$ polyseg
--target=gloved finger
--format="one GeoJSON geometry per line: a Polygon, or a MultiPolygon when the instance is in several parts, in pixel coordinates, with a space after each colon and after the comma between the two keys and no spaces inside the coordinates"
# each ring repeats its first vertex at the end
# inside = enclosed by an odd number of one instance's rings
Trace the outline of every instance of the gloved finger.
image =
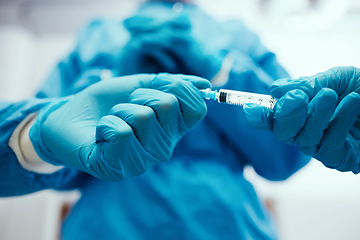
{"type": "Polygon", "coordinates": [[[210,81],[205,79],[201,77],[191,75],[175,74],[176,75],[171,75],[184,80],[191,82],[196,88],[201,89],[211,88],[211,84],[210,81]]]}
{"type": "Polygon", "coordinates": [[[141,42],[143,47],[149,49],[156,46],[160,46],[164,48],[166,48],[170,50],[181,49],[183,45],[184,46],[189,45],[189,38],[190,34],[185,32],[179,31],[176,32],[167,30],[162,30],[162,31],[151,33],[144,34],[138,37],[136,40],[141,42]],[[176,47],[173,46],[176,45],[176,47]]]}
{"type": "Polygon", "coordinates": [[[324,130],[328,127],[329,123],[337,105],[338,96],[332,89],[324,88],[310,101],[309,106],[308,117],[305,125],[298,134],[295,139],[295,144],[306,154],[312,156],[317,150],[324,133],[324,130]]]}
{"type": "Polygon", "coordinates": [[[189,76],[186,77],[186,81],[179,75],[159,74],[153,82],[152,87],[161,91],[175,95],[178,100],[180,104],[180,108],[183,118],[185,125],[189,128],[191,128],[205,116],[207,110],[205,102],[199,90],[192,83],[193,81],[198,83],[198,85],[205,86],[209,87],[210,85],[205,79],[197,78],[193,78],[189,76]]]}
{"type": "Polygon", "coordinates": [[[334,90],[338,95],[340,100],[349,93],[353,91],[360,93],[360,85],[357,80],[360,78],[360,72],[358,68],[352,67],[336,67],[323,72],[318,73],[312,76],[306,77],[301,77],[298,79],[280,79],[274,82],[270,89],[273,97],[280,97],[288,91],[295,89],[300,89],[306,93],[311,100],[322,88],[329,88],[334,90]]]}
{"type": "Polygon", "coordinates": [[[191,23],[189,17],[185,15],[179,15],[172,20],[166,21],[167,25],[173,29],[176,30],[180,30],[178,29],[185,30],[190,30],[191,28],[191,23]]]}
{"type": "Polygon", "coordinates": [[[156,118],[155,112],[150,107],[133,104],[118,104],[110,110],[109,114],[114,115],[124,120],[132,129],[136,138],[139,142],[142,147],[151,155],[158,159],[168,159],[171,154],[172,144],[174,144],[162,128],[156,118]]]}
{"type": "Polygon", "coordinates": [[[121,118],[110,115],[107,115],[100,119],[100,120],[97,126],[96,133],[96,141],[98,142],[105,141],[109,143],[113,143],[120,142],[126,139],[133,134],[132,128],[123,120],[121,118]]]}
{"type": "MultiPolygon", "coordinates": [[[[132,175],[127,172],[125,166],[128,164],[121,162],[126,158],[122,158],[119,154],[121,152],[121,144],[132,143],[132,145],[137,145],[141,148],[133,133],[132,128],[124,121],[119,117],[108,115],[100,119],[96,129],[96,139],[97,143],[88,160],[87,165],[92,174],[96,177],[100,172],[109,171],[105,174],[100,174],[100,176],[104,175],[108,177],[106,180],[111,180],[115,181],[132,175]]],[[[137,169],[139,173],[144,171],[145,167],[141,162],[134,162],[132,165],[132,169],[137,169]]]]}
{"type": "Polygon", "coordinates": [[[294,90],[298,89],[306,93],[309,99],[312,99],[316,93],[314,93],[313,86],[310,84],[313,82],[311,82],[309,77],[303,77],[299,79],[289,79],[285,78],[276,80],[270,87],[271,95],[275,98],[280,98],[288,92],[292,90],[294,90]]]}
{"type": "Polygon", "coordinates": [[[152,18],[147,16],[135,16],[124,20],[123,23],[124,27],[132,34],[137,34],[135,33],[150,31],[157,27],[158,26],[151,24],[147,24],[152,21],[152,18]]]}
{"type": "Polygon", "coordinates": [[[157,90],[151,89],[136,89],[131,95],[129,99],[131,103],[142,105],[152,108],[154,111],[157,119],[161,126],[171,139],[179,139],[187,130],[181,115],[180,107],[180,103],[174,95],[162,92],[157,90]]]}
{"type": "MultiPolygon", "coordinates": [[[[166,19],[156,18],[148,16],[135,16],[124,20],[124,22],[123,23],[126,29],[130,32],[132,36],[137,36],[154,32],[156,32],[162,29],[171,27],[171,23],[168,22],[172,20],[173,19],[166,19]]],[[[179,22],[179,24],[175,26],[181,28],[181,24],[179,22]]]]}
{"type": "Polygon", "coordinates": [[[360,141],[360,114],[359,114],[356,121],[354,123],[350,130],[350,133],[353,138],[357,141],[360,141]]]}
{"type": "Polygon", "coordinates": [[[279,140],[289,144],[294,144],[294,140],[297,135],[304,125],[307,117],[308,107],[308,96],[302,91],[297,89],[288,92],[282,97],[278,100],[273,110],[274,116],[273,129],[273,133],[275,137],[279,140]]]}
{"type": "Polygon", "coordinates": [[[162,70],[160,71],[171,72],[176,72],[176,68],[177,70],[178,68],[176,60],[164,49],[159,47],[155,47],[150,50],[145,50],[142,54],[142,59],[139,60],[142,62],[142,65],[146,70],[147,66],[145,65],[151,65],[149,66],[156,64],[156,68],[158,68],[162,70]]]}
{"type": "Polygon", "coordinates": [[[179,68],[182,64],[174,49],[182,49],[184,52],[182,45],[187,44],[185,40],[183,39],[182,34],[179,36],[175,35],[175,38],[173,33],[169,34],[159,34],[162,32],[155,34],[147,34],[137,38],[131,40],[128,45],[124,48],[123,53],[127,53],[125,55],[124,64],[129,66],[126,67],[124,72],[129,72],[128,68],[134,68],[135,66],[139,66],[138,72],[168,72],[172,73],[179,72],[179,68]],[[131,65],[130,64],[127,60],[127,58],[135,60],[131,65]]]}
{"type": "Polygon", "coordinates": [[[169,46],[167,51],[177,63],[179,69],[182,69],[182,73],[191,73],[197,75],[198,72],[201,72],[210,67],[206,65],[211,63],[208,62],[208,58],[210,58],[210,54],[203,52],[201,48],[198,45],[190,34],[181,33],[180,38],[176,38],[176,36],[171,39],[171,46],[169,46]],[[172,47],[176,44],[176,48],[172,47]]]}
{"type": "Polygon", "coordinates": [[[273,126],[273,116],[272,111],[271,111],[267,108],[258,104],[250,103],[246,103],[243,107],[245,115],[246,118],[250,125],[258,129],[265,130],[271,130],[273,126]]]}
{"type": "Polygon", "coordinates": [[[179,29],[183,30],[191,28],[191,24],[189,20],[186,16],[182,15],[175,17],[172,15],[168,17],[159,18],[158,15],[156,18],[149,16],[142,16],[139,15],[129,18],[124,21],[124,25],[128,30],[131,34],[135,34],[152,31],[157,30],[160,28],[170,28],[175,29],[173,30],[179,29]]]}
{"type": "Polygon", "coordinates": [[[349,132],[357,118],[360,113],[360,95],[354,92],[347,95],[340,103],[336,109],[334,116],[325,132],[320,144],[320,146],[317,152],[314,157],[322,160],[325,165],[329,167],[336,167],[343,160],[346,155],[346,151],[347,151],[345,142],[348,136],[349,132]]]}
{"type": "MultiPolygon", "coordinates": [[[[207,80],[199,77],[189,76],[184,76],[182,79],[181,75],[161,74],[156,75],[154,74],[137,74],[139,75],[134,75],[115,78],[102,81],[87,88],[85,92],[79,93],[79,95],[85,95],[89,102],[89,104],[101,112],[97,113],[101,116],[107,115],[110,110],[115,104],[127,102],[132,92],[138,88],[151,88],[155,89],[166,88],[166,84],[171,84],[172,79],[177,79],[176,82],[180,80],[186,82],[188,81],[192,87],[189,87],[189,91],[196,95],[198,100],[197,101],[205,103],[201,97],[201,92],[193,86],[200,88],[209,88],[211,83],[207,80]],[[96,108],[97,104],[101,104],[101,107],[96,108]]],[[[201,110],[206,112],[206,105],[204,110],[202,107],[201,110]]]]}
{"type": "Polygon", "coordinates": [[[356,92],[360,93],[360,87],[358,79],[360,78],[360,73],[358,69],[354,67],[336,67],[328,70],[324,72],[319,73],[311,77],[319,84],[315,84],[321,87],[326,87],[335,90],[338,95],[340,100],[347,95],[352,92],[356,92]]]}
{"type": "Polygon", "coordinates": [[[167,52],[167,50],[159,46],[155,46],[151,48],[147,48],[143,47],[141,42],[134,41],[126,45],[121,54],[120,63],[120,72],[125,75],[143,73],[147,73],[163,71],[170,72],[176,72],[177,64],[173,58],[167,52]]]}
{"type": "Polygon", "coordinates": [[[101,118],[96,128],[96,145],[90,156],[87,158],[86,167],[89,173],[101,179],[106,180],[117,181],[132,176],[139,175],[145,172],[147,168],[156,163],[156,161],[149,153],[145,151],[136,138],[132,129],[126,122],[117,116],[108,115],[101,118]],[[139,161],[139,159],[146,159],[146,161],[139,161]]]}
{"type": "Polygon", "coordinates": [[[152,83],[156,75],[154,74],[138,74],[136,75],[126,76],[108,79],[105,81],[101,81],[95,84],[88,87],[85,92],[81,92],[77,95],[86,95],[89,100],[93,104],[101,104],[101,108],[100,106],[99,109],[105,109],[99,113],[103,116],[107,114],[110,109],[115,105],[119,103],[123,103],[127,102],[129,97],[134,90],[138,88],[145,87],[151,87],[152,83]]]}
{"type": "Polygon", "coordinates": [[[151,33],[153,34],[148,34],[140,36],[136,38],[131,39],[125,46],[123,51],[129,51],[127,52],[136,51],[142,53],[144,52],[149,53],[158,51],[161,49],[168,51],[169,49],[173,48],[174,45],[173,40],[170,36],[162,34],[157,34],[151,33]]]}

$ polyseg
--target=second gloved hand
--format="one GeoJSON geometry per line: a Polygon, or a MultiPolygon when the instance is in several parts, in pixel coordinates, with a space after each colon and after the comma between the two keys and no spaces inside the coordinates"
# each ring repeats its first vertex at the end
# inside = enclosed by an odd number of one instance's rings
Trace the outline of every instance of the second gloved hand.
{"type": "Polygon", "coordinates": [[[102,180],[118,181],[124,178],[141,174],[153,165],[169,160],[175,145],[185,133],[204,117],[206,110],[206,106],[197,88],[205,88],[211,86],[207,80],[193,76],[161,74],[157,75],[146,75],[130,76],[106,80],[95,84],[77,94],[62,100],[57,100],[39,112],[35,123],[30,131],[30,138],[36,151],[41,158],[51,164],[69,166],[88,173],[102,180]]]}
{"type": "Polygon", "coordinates": [[[215,54],[206,51],[194,38],[191,31],[191,23],[187,16],[172,14],[168,17],[159,16],[157,12],[153,12],[152,16],[146,16],[138,15],[125,20],[124,24],[132,36],[129,41],[124,47],[119,57],[120,65],[120,74],[124,75],[142,73],[156,73],[161,72],[190,74],[210,79],[220,70],[223,56],[219,53],[215,54]]]}
{"type": "Polygon", "coordinates": [[[325,166],[343,171],[352,171],[355,173],[360,173],[360,69],[352,67],[337,67],[310,77],[302,77],[298,79],[281,79],[275,82],[271,87],[271,92],[273,97],[280,98],[272,113],[263,107],[252,105],[248,105],[244,107],[245,113],[248,120],[253,126],[263,129],[270,129],[279,140],[287,143],[298,146],[304,153],[321,161],[325,166]]]}

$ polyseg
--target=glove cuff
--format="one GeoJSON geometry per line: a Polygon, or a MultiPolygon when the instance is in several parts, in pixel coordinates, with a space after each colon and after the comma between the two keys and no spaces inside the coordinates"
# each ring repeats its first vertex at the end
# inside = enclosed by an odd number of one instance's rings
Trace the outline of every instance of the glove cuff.
{"type": "Polygon", "coordinates": [[[56,157],[46,145],[47,144],[43,141],[42,132],[42,128],[44,123],[50,114],[64,105],[68,100],[68,98],[61,98],[63,99],[53,101],[39,111],[39,112],[34,123],[29,132],[29,135],[30,139],[35,151],[40,158],[44,161],[56,166],[63,165],[62,161],[56,158],[56,157]]]}

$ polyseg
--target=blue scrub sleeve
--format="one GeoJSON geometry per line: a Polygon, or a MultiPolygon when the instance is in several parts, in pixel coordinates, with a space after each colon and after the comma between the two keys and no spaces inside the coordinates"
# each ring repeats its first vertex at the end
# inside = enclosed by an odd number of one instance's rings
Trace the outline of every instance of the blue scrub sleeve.
{"type": "Polygon", "coordinates": [[[74,169],[68,168],[64,168],[52,174],[39,174],[25,170],[19,163],[15,154],[8,144],[11,136],[13,132],[20,122],[24,120],[29,114],[36,112],[46,104],[48,100],[33,99],[15,103],[0,102],[0,114],[1,118],[0,125],[0,197],[22,195],[46,189],[72,189],[78,186],[86,179],[86,175],[74,169]]]}
{"type": "Polygon", "coordinates": [[[101,19],[94,19],[87,24],[80,30],[73,50],[56,65],[49,75],[43,86],[39,90],[36,97],[40,98],[57,97],[61,97],[73,94],[84,89],[84,88],[93,84],[100,80],[99,76],[101,71],[105,69],[110,70],[114,70],[114,75],[117,75],[116,69],[118,69],[119,61],[118,57],[122,48],[129,39],[129,34],[121,22],[103,18],[101,19]]]}
{"type": "MultiPolygon", "coordinates": [[[[110,21],[105,20],[94,20],[88,24],[85,28],[80,31],[76,45],[73,51],[66,57],[57,64],[45,82],[36,95],[37,99],[34,99],[16,103],[4,102],[0,102],[0,117],[1,115],[0,130],[0,196],[13,196],[22,195],[46,189],[55,189],[62,190],[73,189],[81,186],[90,176],[87,174],[74,169],[66,167],[52,174],[41,174],[28,171],[20,165],[14,152],[9,146],[9,140],[16,127],[30,114],[39,111],[49,100],[46,98],[54,98],[61,97],[73,94],[94,83],[100,80],[99,73],[102,69],[106,69],[115,65],[115,61],[111,54],[117,54],[107,49],[99,50],[93,46],[105,39],[113,44],[122,44],[123,38],[110,38],[109,34],[115,35],[111,30],[116,27],[122,29],[124,27],[118,22],[110,21]],[[92,49],[97,49],[96,51],[92,51],[92,49]],[[88,68],[90,69],[84,72],[88,68]]],[[[124,35],[124,31],[120,31],[118,35],[124,35]]],[[[110,48],[111,45],[107,45],[103,48],[110,48]]]]}
{"type": "Polygon", "coordinates": [[[47,98],[54,98],[61,97],[73,94],[94,83],[100,80],[99,73],[102,69],[106,69],[116,66],[116,61],[114,56],[118,53],[110,50],[111,46],[120,44],[124,44],[124,28],[120,22],[111,21],[105,19],[101,20],[93,20],[84,28],[80,31],[77,42],[73,51],[66,57],[58,63],[36,95],[37,99],[34,99],[16,103],[0,102],[0,114],[1,118],[0,127],[0,142],[1,146],[0,155],[0,196],[13,196],[26,194],[45,189],[57,189],[62,190],[78,188],[90,176],[72,168],[65,168],[52,174],[41,174],[28,171],[22,168],[17,159],[15,154],[8,144],[11,136],[17,125],[31,113],[38,111],[48,102],[47,98]],[[104,45],[101,50],[93,47],[104,40],[111,41],[110,45],[104,45]],[[114,38],[114,28],[119,28],[118,34],[118,38],[114,38]]]}

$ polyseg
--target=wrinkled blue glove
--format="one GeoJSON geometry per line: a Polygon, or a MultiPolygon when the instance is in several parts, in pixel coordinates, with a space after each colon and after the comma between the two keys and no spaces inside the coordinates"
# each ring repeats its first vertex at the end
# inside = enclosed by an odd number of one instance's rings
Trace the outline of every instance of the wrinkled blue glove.
{"type": "Polygon", "coordinates": [[[205,52],[196,41],[191,34],[191,24],[188,18],[183,15],[177,15],[166,18],[162,16],[144,16],[138,15],[124,21],[125,26],[131,34],[130,40],[124,47],[119,58],[120,66],[119,74],[124,75],[142,73],[156,73],[161,72],[178,73],[195,75],[210,79],[218,72],[221,67],[222,58],[219,53],[217,56],[213,53],[205,52]]]}
{"type": "Polygon", "coordinates": [[[299,147],[302,152],[319,160],[327,167],[337,169],[341,171],[351,171],[355,173],[360,173],[360,69],[352,67],[337,67],[310,77],[302,77],[296,80],[290,79],[281,79],[275,82],[271,87],[271,93],[273,97],[280,98],[276,104],[273,112],[257,105],[248,105],[244,107],[246,116],[251,125],[263,129],[270,129],[279,140],[299,147]]]}
{"type": "Polygon", "coordinates": [[[207,80],[192,76],[161,74],[157,75],[143,74],[105,80],[95,84],[73,96],[52,103],[38,113],[36,121],[30,131],[30,138],[37,153],[42,159],[52,164],[69,166],[88,173],[102,180],[117,181],[132,176],[141,174],[153,165],[169,160],[174,147],[180,138],[191,128],[205,116],[206,106],[198,88],[206,88],[210,86],[207,80]]]}

